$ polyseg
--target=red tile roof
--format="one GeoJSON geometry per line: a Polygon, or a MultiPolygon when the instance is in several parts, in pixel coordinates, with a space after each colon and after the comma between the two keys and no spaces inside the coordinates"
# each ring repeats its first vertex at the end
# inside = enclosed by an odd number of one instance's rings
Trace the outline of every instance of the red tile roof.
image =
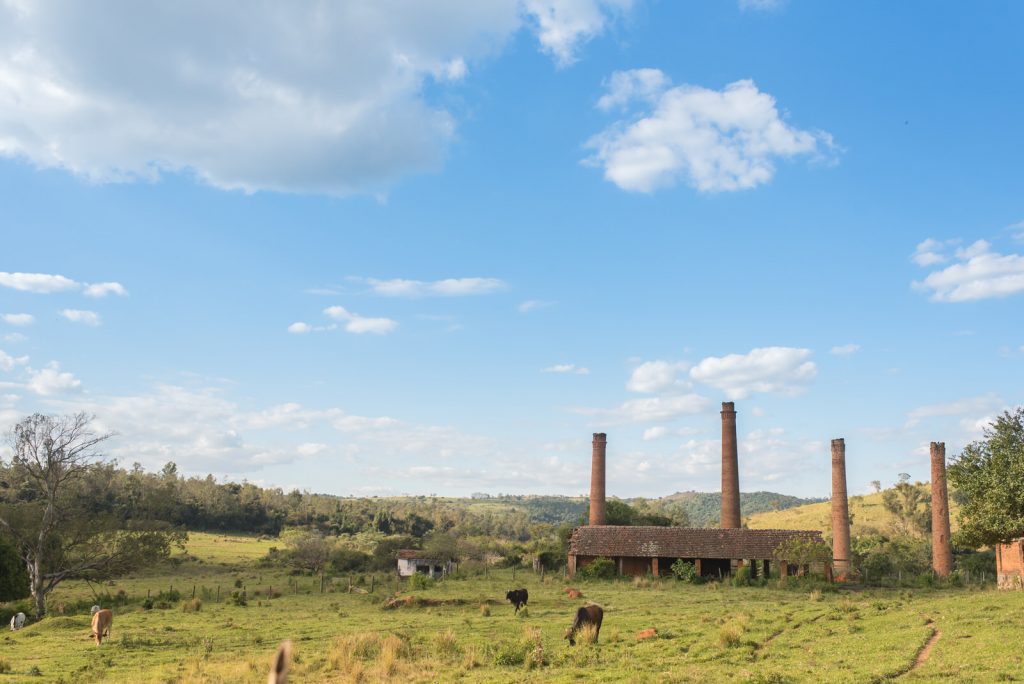
{"type": "Polygon", "coordinates": [[[744,559],[754,560],[772,559],[774,550],[783,542],[794,537],[810,538],[816,541],[823,541],[820,531],[794,530],[766,530],[632,526],[582,526],[573,531],[569,546],[569,554],[578,556],[637,557],[744,559]]]}

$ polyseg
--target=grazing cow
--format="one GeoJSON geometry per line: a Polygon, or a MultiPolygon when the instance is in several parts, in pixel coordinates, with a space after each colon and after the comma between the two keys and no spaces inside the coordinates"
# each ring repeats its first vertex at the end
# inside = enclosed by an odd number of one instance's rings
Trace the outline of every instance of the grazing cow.
{"type": "Polygon", "coordinates": [[[595,628],[595,643],[598,638],[603,619],[603,610],[599,605],[591,604],[586,606],[580,607],[577,611],[572,627],[568,630],[565,636],[571,646],[575,646],[575,636],[581,628],[587,625],[593,625],[595,628]]]}
{"type": "Polygon", "coordinates": [[[288,671],[292,655],[292,642],[289,640],[285,640],[280,645],[275,655],[272,667],[268,677],[268,684],[287,684],[288,671]]]}
{"type": "Polygon", "coordinates": [[[101,609],[102,608],[98,605],[93,605],[90,610],[90,614],[93,615],[100,611],[101,609]]]}
{"type": "Polygon", "coordinates": [[[104,636],[109,637],[112,625],[112,611],[108,609],[101,609],[92,615],[92,634],[98,646],[100,645],[104,636]]]}
{"type": "Polygon", "coordinates": [[[15,631],[20,630],[24,625],[26,620],[26,616],[23,612],[19,612],[12,617],[10,623],[10,627],[11,631],[15,631]]]}
{"type": "Polygon", "coordinates": [[[511,590],[507,592],[506,597],[515,607],[515,613],[517,613],[520,608],[528,603],[528,590],[522,587],[521,589],[511,590]]]}

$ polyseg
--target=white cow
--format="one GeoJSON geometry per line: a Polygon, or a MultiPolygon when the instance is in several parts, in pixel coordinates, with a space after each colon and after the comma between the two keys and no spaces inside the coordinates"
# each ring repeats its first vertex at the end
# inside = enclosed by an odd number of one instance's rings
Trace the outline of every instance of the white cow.
{"type": "Polygon", "coordinates": [[[23,612],[19,612],[12,617],[10,623],[10,627],[11,631],[15,631],[20,630],[24,625],[26,620],[26,616],[23,612]]]}
{"type": "Polygon", "coordinates": [[[93,615],[100,611],[101,609],[99,605],[93,605],[90,610],[90,614],[93,615]]]}

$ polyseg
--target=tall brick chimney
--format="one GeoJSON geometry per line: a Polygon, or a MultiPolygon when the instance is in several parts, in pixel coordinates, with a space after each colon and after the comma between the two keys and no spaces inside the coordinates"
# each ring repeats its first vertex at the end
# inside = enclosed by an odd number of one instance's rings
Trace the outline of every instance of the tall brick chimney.
{"type": "Polygon", "coordinates": [[[930,442],[932,500],[931,504],[932,520],[932,559],[934,572],[941,577],[947,577],[952,571],[952,556],[950,538],[950,526],[945,454],[945,444],[941,442],[930,442]]]}
{"type": "Polygon", "coordinates": [[[721,414],[722,422],[722,437],[721,502],[722,506],[720,528],[741,528],[740,492],[738,470],[738,457],[736,425],[736,413],[733,402],[723,402],[721,414]]]}
{"type": "Polygon", "coordinates": [[[851,568],[850,529],[845,462],[845,442],[843,438],[831,440],[832,484],[832,499],[831,503],[833,546],[833,564],[834,574],[837,579],[845,579],[850,573],[851,568]]]}
{"type": "Polygon", "coordinates": [[[605,433],[594,433],[592,447],[592,466],[590,499],[589,522],[591,526],[606,524],[606,497],[605,490],[606,454],[607,438],[605,433]]]}

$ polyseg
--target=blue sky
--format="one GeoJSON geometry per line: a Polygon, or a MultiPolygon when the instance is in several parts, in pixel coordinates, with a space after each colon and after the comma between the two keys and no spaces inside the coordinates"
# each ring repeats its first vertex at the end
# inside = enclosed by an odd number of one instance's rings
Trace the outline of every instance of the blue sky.
{"type": "Polygon", "coordinates": [[[927,480],[927,442],[945,441],[952,456],[999,411],[1020,404],[1024,361],[1024,175],[1020,172],[1024,70],[1018,45],[1024,10],[1019,4],[742,2],[669,3],[620,0],[499,0],[429,4],[395,1],[331,6],[181,3],[164,11],[115,1],[68,9],[49,3],[0,2],[0,421],[7,426],[29,412],[91,411],[111,431],[109,455],[154,469],[173,459],[184,471],[340,494],[582,493],[587,490],[591,432],[609,434],[609,494],[650,496],[719,488],[719,402],[734,399],[739,410],[741,488],[827,496],[830,438],[846,437],[851,490],[894,481],[901,471],[927,480]]]}

